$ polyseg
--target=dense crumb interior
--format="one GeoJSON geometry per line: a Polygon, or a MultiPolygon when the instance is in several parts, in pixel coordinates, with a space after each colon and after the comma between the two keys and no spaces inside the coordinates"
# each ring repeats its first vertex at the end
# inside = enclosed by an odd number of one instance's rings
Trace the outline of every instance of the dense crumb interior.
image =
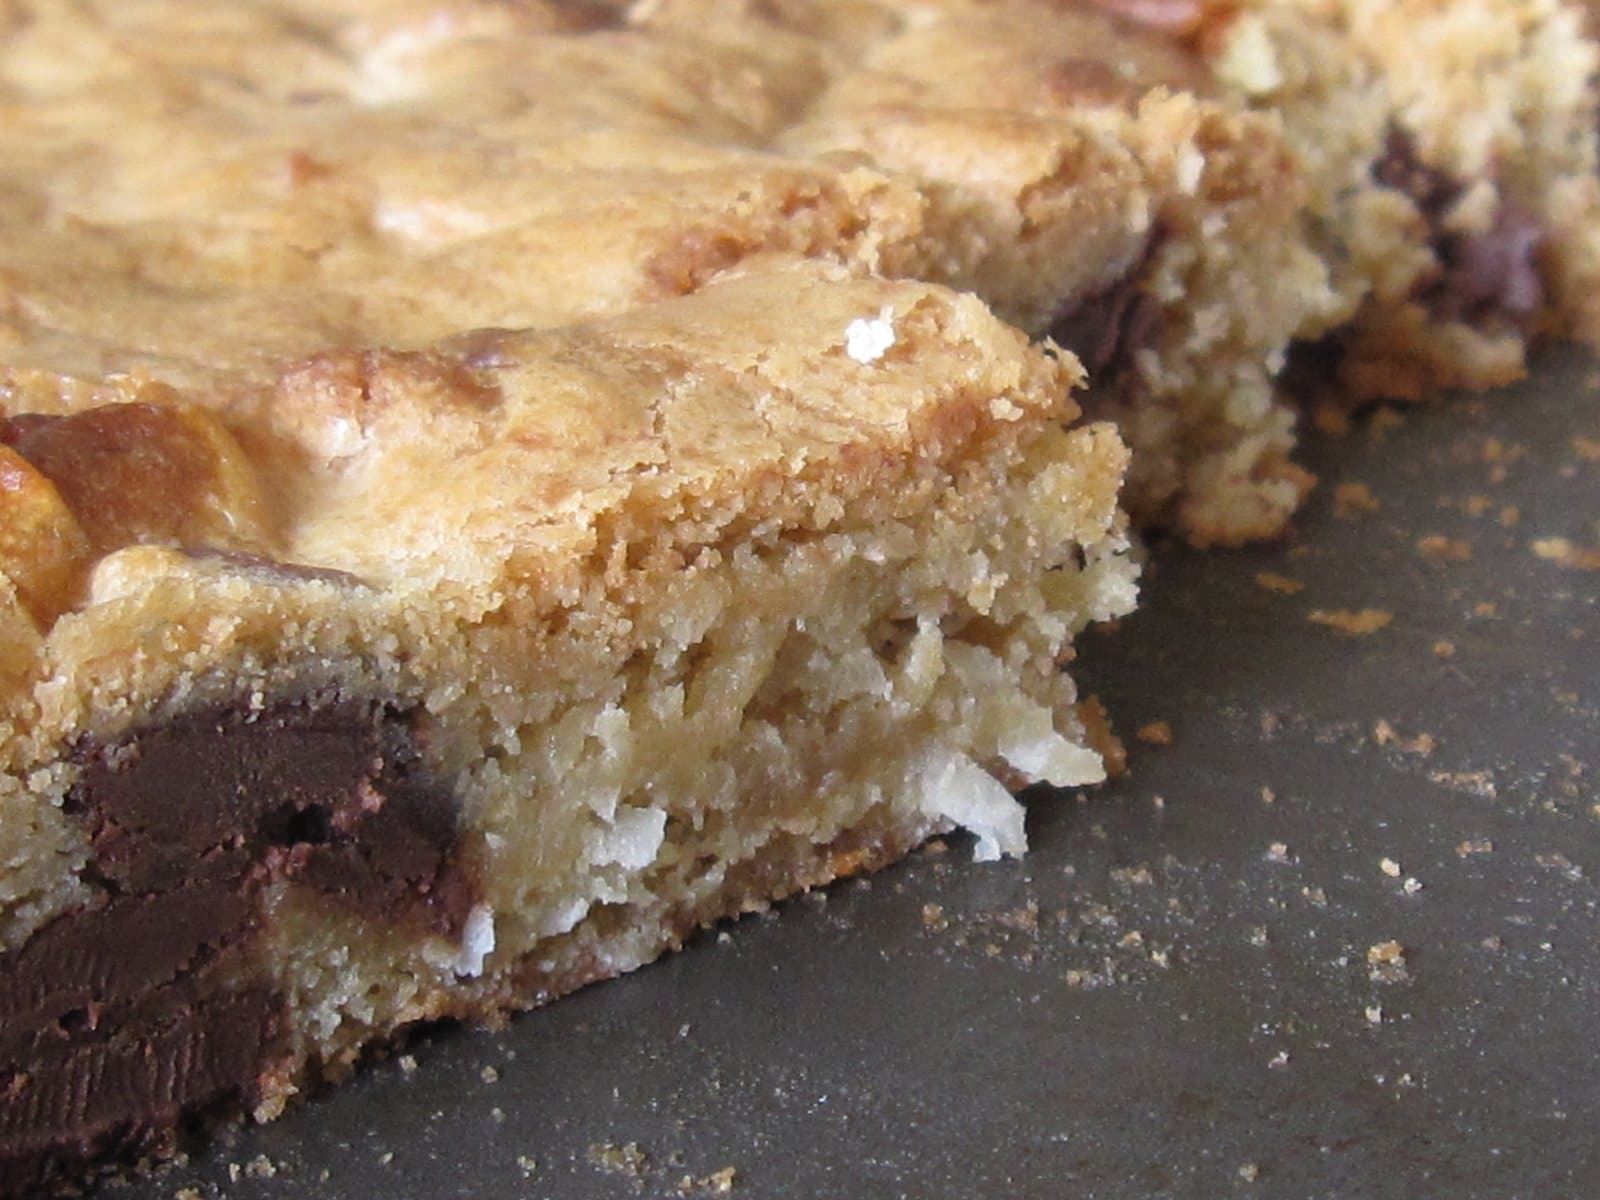
{"type": "MultiPolygon", "coordinates": [[[[702,923],[893,855],[935,830],[960,826],[976,832],[981,858],[1023,849],[1022,809],[992,773],[1071,786],[1103,777],[1073,712],[1076,695],[1060,663],[1082,625],[1126,610],[1132,601],[1132,566],[1099,514],[1074,513],[1060,502],[1069,462],[1118,469],[1102,430],[1041,439],[1003,476],[981,472],[960,480],[930,512],[799,540],[777,533],[695,570],[666,607],[630,618],[636,634],[604,652],[571,646],[574,659],[624,657],[621,671],[589,668],[558,690],[531,678],[496,696],[472,688],[438,716],[446,730],[464,722],[489,731],[490,752],[459,783],[483,872],[474,944],[437,943],[408,953],[318,912],[297,919],[295,900],[286,900],[281,955],[299,1021],[297,1051],[338,1063],[377,1031],[410,1019],[533,1004],[588,980],[633,968],[702,923]]],[[[569,674],[560,662],[533,663],[546,681],[569,674]]]]}

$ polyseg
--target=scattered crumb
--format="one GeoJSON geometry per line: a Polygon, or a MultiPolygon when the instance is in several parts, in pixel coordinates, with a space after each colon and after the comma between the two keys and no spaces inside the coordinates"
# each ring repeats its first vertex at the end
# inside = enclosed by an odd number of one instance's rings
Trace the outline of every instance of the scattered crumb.
{"type": "Polygon", "coordinates": [[[390,1151],[385,1151],[379,1155],[378,1162],[382,1165],[389,1165],[395,1157],[394,1152],[390,1151]]]}
{"type": "Polygon", "coordinates": [[[1134,886],[1151,886],[1154,882],[1154,877],[1148,867],[1142,866],[1127,868],[1114,868],[1108,873],[1112,881],[1120,884],[1134,886]]]}
{"type": "Polygon", "coordinates": [[[1562,568],[1587,571],[1600,570],[1600,549],[1578,548],[1568,539],[1562,536],[1535,540],[1530,544],[1534,555],[1540,559],[1553,562],[1562,568]]]}
{"type": "Polygon", "coordinates": [[[1497,787],[1489,771],[1465,772],[1453,772],[1435,771],[1428,776],[1431,781],[1456,790],[1486,799],[1494,799],[1497,795],[1497,787]]]}
{"type": "Polygon", "coordinates": [[[1400,750],[1425,756],[1431,755],[1438,745],[1437,739],[1431,734],[1424,732],[1413,738],[1408,739],[1401,737],[1390,723],[1384,719],[1380,719],[1375,723],[1373,733],[1374,741],[1380,746],[1396,746],[1400,750]]]}
{"type": "Polygon", "coordinates": [[[1304,589],[1305,585],[1302,581],[1285,576],[1269,572],[1262,572],[1255,575],[1255,580],[1258,585],[1266,590],[1285,595],[1293,595],[1304,589]]]}
{"type": "Polygon", "coordinates": [[[648,1168],[649,1156],[635,1141],[620,1146],[613,1143],[591,1143],[587,1149],[586,1158],[590,1164],[610,1174],[624,1174],[637,1178],[643,1175],[648,1168]]]}
{"type": "Polygon", "coordinates": [[[1494,847],[1492,841],[1485,839],[1469,839],[1458,843],[1454,850],[1461,859],[1472,855],[1493,853],[1494,847]]]}
{"type": "Polygon", "coordinates": [[[1380,868],[1385,875],[1393,878],[1397,878],[1402,874],[1402,870],[1399,864],[1391,858],[1385,857],[1380,860],[1380,868]]]}
{"type": "Polygon", "coordinates": [[[1369,979],[1375,983],[1393,984],[1406,982],[1410,978],[1405,947],[1397,941],[1390,940],[1372,945],[1368,948],[1366,957],[1370,968],[1369,979]]]}
{"type": "Polygon", "coordinates": [[[1383,1020],[1383,1011],[1381,1005],[1369,1005],[1364,1008],[1364,1015],[1367,1022],[1373,1025],[1380,1025],[1383,1020]]]}
{"type": "Polygon", "coordinates": [[[1498,607],[1496,603],[1492,602],[1480,602],[1474,606],[1473,611],[1474,616],[1486,618],[1493,618],[1498,616],[1498,607]]]}
{"type": "Polygon", "coordinates": [[[1454,657],[1457,651],[1456,645],[1448,640],[1439,640],[1433,644],[1432,651],[1436,657],[1447,659],[1454,657]]]}
{"type": "Polygon", "coordinates": [[[1470,561],[1472,557],[1472,546],[1463,539],[1451,538],[1440,535],[1428,535],[1417,539],[1416,546],[1418,553],[1428,561],[1438,564],[1470,561]]]}
{"type": "Polygon", "coordinates": [[[174,1194],[174,1200],[203,1200],[203,1195],[199,1189],[191,1186],[178,1189],[174,1194]]]}
{"type": "Polygon", "coordinates": [[[270,1179],[276,1176],[278,1168],[265,1154],[260,1154],[245,1165],[245,1173],[254,1179],[270,1179]]]}
{"type": "Polygon", "coordinates": [[[1266,926],[1256,926],[1251,929],[1248,940],[1251,945],[1257,947],[1265,947],[1269,942],[1269,935],[1266,926]]]}
{"type": "Polygon", "coordinates": [[[1238,1176],[1244,1181],[1248,1183],[1254,1183],[1257,1179],[1260,1173],[1259,1166],[1253,1162],[1247,1162],[1238,1167],[1238,1176]]]}
{"type": "Polygon", "coordinates": [[[699,1179],[687,1175],[683,1176],[678,1183],[677,1190],[680,1194],[702,1193],[707,1194],[726,1194],[732,1191],[737,1175],[736,1167],[728,1166],[699,1179]]]}
{"type": "Polygon", "coordinates": [[[418,1063],[416,1058],[410,1054],[403,1054],[398,1059],[398,1064],[401,1071],[406,1075],[410,1075],[416,1072],[418,1068],[418,1063]]]}
{"type": "Polygon", "coordinates": [[[1526,457],[1529,452],[1528,446],[1515,443],[1508,445],[1495,437],[1490,437],[1485,440],[1482,453],[1483,462],[1492,463],[1502,463],[1515,462],[1526,457]]]}
{"type": "Polygon", "coordinates": [[[1270,845],[1266,855],[1268,861],[1276,863],[1288,863],[1292,861],[1290,855],[1289,848],[1285,842],[1275,842],[1270,845]]]}
{"type": "Polygon", "coordinates": [[[1420,880],[1415,877],[1407,877],[1402,884],[1402,889],[1405,894],[1409,896],[1414,896],[1424,889],[1424,885],[1420,880]]]}
{"type": "Polygon", "coordinates": [[[1315,406],[1312,413],[1312,423],[1318,432],[1334,437],[1346,435],[1350,428],[1350,416],[1347,408],[1335,403],[1322,403],[1315,406]]]}
{"type": "Polygon", "coordinates": [[[500,1077],[498,1070],[492,1065],[485,1065],[480,1072],[480,1078],[484,1083],[488,1084],[497,1083],[500,1077]]]}
{"type": "Polygon", "coordinates": [[[1387,610],[1368,608],[1360,610],[1314,610],[1308,614],[1308,620],[1351,635],[1368,635],[1383,629],[1392,622],[1393,614],[1387,610]]]}
{"type": "Polygon", "coordinates": [[[1301,889],[1302,896],[1316,908],[1326,908],[1328,901],[1324,889],[1319,886],[1306,886],[1301,889]]]}
{"type": "Polygon", "coordinates": [[[1368,421],[1368,436],[1373,442],[1382,443],[1390,431],[1405,424],[1405,419],[1401,413],[1391,406],[1385,405],[1373,412],[1368,421]]]}
{"type": "Polygon", "coordinates": [[[1279,1051],[1268,1063],[1269,1069],[1281,1069],[1287,1066],[1290,1061],[1290,1054],[1286,1051],[1279,1051]]]}
{"type": "Polygon", "coordinates": [[[1557,852],[1536,854],[1535,861],[1540,867],[1559,871],[1569,879],[1576,882],[1584,878],[1584,871],[1582,867],[1574,863],[1564,854],[1557,852]]]}
{"type": "Polygon", "coordinates": [[[1140,740],[1148,744],[1162,746],[1170,746],[1173,742],[1173,732],[1169,722],[1162,720],[1150,722],[1142,726],[1137,730],[1136,735],[1140,740]]]}
{"type": "Polygon", "coordinates": [[[926,929],[936,932],[942,931],[947,928],[949,923],[944,914],[944,909],[942,905],[930,903],[923,905],[921,912],[922,923],[926,929]]]}
{"type": "Polygon", "coordinates": [[[524,1176],[530,1176],[536,1172],[538,1164],[536,1159],[527,1155],[518,1155],[516,1159],[516,1164],[524,1176]]]}
{"type": "Polygon", "coordinates": [[[1276,794],[1270,787],[1263,785],[1260,790],[1260,795],[1261,801],[1265,804],[1270,805],[1276,802],[1276,794]]]}
{"type": "Polygon", "coordinates": [[[1368,486],[1363,483],[1356,482],[1339,484],[1334,491],[1335,515],[1342,519],[1350,520],[1380,511],[1381,505],[1368,486]]]}

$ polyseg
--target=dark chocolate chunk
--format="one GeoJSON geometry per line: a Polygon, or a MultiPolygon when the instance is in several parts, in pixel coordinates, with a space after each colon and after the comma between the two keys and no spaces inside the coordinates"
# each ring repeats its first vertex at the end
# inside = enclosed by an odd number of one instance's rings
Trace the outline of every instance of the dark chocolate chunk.
{"type": "Polygon", "coordinates": [[[111,1036],[86,1040],[61,1039],[46,1045],[22,1067],[0,1068],[0,1195],[19,1195],[42,1184],[51,1168],[151,1150],[170,1139],[182,1118],[198,1109],[248,1101],[266,1053],[277,1036],[282,1017],[282,1001],[264,989],[217,992],[187,1004],[177,1003],[158,1018],[121,1027],[111,1036]]]}
{"type": "Polygon", "coordinates": [[[108,744],[89,742],[78,749],[81,772],[67,799],[67,810],[88,831],[93,856],[85,875],[100,892],[94,905],[56,918],[0,960],[0,1194],[11,1194],[109,1153],[155,1146],[186,1113],[225,1102],[249,1103],[280,1050],[281,1006],[251,956],[261,931],[263,886],[276,880],[381,919],[458,935],[475,896],[456,858],[457,808],[452,791],[431,776],[421,758],[419,718],[380,703],[332,697],[276,705],[259,712],[232,707],[188,714],[108,744]]]}
{"type": "Polygon", "coordinates": [[[1422,284],[1417,297],[1442,319],[1459,321],[1484,330],[1502,324],[1526,332],[1545,305],[1545,289],[1537,259],[1547,233],[1536,217],[1509,200],[1501,203],[1487,232],[1468,234],[1445,229],[1442,222],[1465,191],[1464,184],[1421,160],[1413,139],[1401,129],[1390,130],[1383,157],[1373,168],[1374,179],[1409,196],[1432,226],[1430,244],[1440,266],[1436,275],[1422,284]]]}
{"type": "Polygon", "coordinates": [[[1087,371],[1092,385],[1102,385],[1118,378],[1131,363],[1136,352],[1151,345],[1161,330],[1161,310],[1159,302],[1145,287],[1145,278],[1159,238],[1153,238],[1139,260],[1123,276],[1093,295],[1074,299],[1054,318],[1046,334],[1078,357],[1087,371]]]}
{"type": "Polygon", "coordinates": [[[190,714],[112,745],[84,749],[82,775],[68,797],[68,808],[85,822],[91,834],[95,874],[115,892],[158,892],[200,879],[245,879],[248,874],[296,877],[367,912],[382,915],[410,905],[426,909],[429,922],[443,932],[457,932],[466,917],[441,884],[456,837],[456,807],[450,791],[428,777],[418,753],[413,721],[377,703],[339,702],[274,706],[258,714],[236,709],[190,714]]]}

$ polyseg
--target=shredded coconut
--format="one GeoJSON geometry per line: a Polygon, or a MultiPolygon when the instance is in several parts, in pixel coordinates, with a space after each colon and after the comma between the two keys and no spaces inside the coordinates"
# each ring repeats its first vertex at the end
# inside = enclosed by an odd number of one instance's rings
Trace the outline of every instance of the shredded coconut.
{"type": "Polygon", "coordinates": [[[478,904],[471,909],[465,922],[460,949],[453,965],[455,973],[459,976],[469,978],[481,975],[488,955],[493,952],[496,942],[494,915],[493,909],[485,904],[478,904]]]}
{"type": "Polygon", "coordinates": [[[858,318],[850,323],[846,331],[846,352],[851,359],[863,364],[869,364],[878,360],[895,344],[896,338],[893,323],[893,308],[885,307],[873,318],[858,318]]]}
{"type": "Polygon", "coordinates": [[[1027,851],[1023,807],[1000,783],[968,757],[958,753],[945,752],[934,754],[922,769],[921,806],[923,810],[966,828],[978,838],[973,857],[979,861],[993,861],[1005,856],[1019,856],[1027,851]]]}

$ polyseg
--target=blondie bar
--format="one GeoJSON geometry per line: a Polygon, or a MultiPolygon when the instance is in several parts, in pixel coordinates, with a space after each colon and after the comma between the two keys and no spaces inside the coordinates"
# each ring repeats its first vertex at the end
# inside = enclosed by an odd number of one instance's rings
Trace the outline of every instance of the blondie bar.
{"type": "Polygon", "coordinates": [[[998,780],[1076,785],[1102,777],[1062,666],[1081,627],[1131,607],[1133,570],[1115,498],[1126,456],[1111,427],[1073,424],[1074,363],[1036,350],[972,299],[923,284],[849,280],[817,268],[754,275],[628,315],[540,332],[472,331],[422,350],[328,350],[282,366],[268,389],[242,381],[227,404],[134,374],[97,382],[13,372],[0,425],[5,585],[0,601],[0,1187],[9,1191],[112,1150],[154,1146],[191,1109],[233,1103],[269,1116],[300,1088],[413,1022],[520,1008],[645,962],[704,923],[896,857],[936,830],[965,826],[986,858],[1023,849],[1022,809],[998,780]]]}

